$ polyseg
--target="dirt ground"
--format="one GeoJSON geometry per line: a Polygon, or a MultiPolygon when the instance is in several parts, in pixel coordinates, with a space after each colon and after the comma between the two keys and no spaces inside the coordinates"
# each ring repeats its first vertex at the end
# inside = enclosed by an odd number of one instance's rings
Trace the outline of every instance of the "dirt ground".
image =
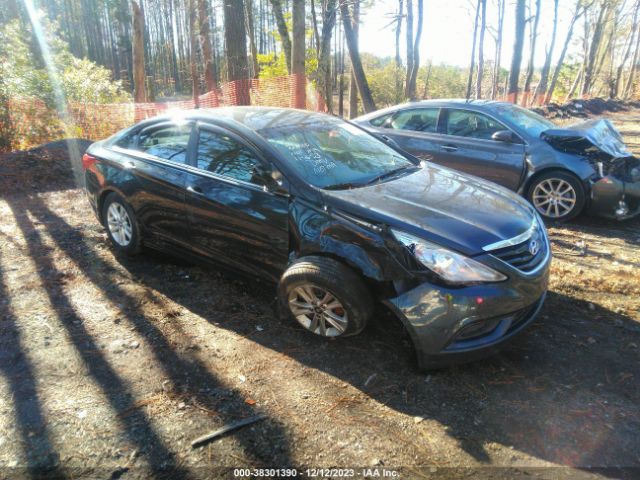
{"type": "MultiPolygon", "coordinates": [[[[0,156],[0,478],[47,476],[57,478],[233,477],[233,467],[297,467],[300,476],[329,477],[332,472],[305,471],[309,468],[355,468],[354,477],[397,472],[404,478],[638,478],[640,463],[640,220],[616,222],[584,217],[571,224],[549,227],[554,256],[550,294],[538,321],[499,355],[484,361],[430,373],[416,372],[410,347],[396,320],[380,308],[369,328],[358,337],[326,342],[303,331],[295,323],[278,319],[274,312],[274,287],[180,261],[165,254],[149,252],[133,259],[116,257],[81,191],[76,187],[65,147],[59,143],[44,150],[0,156]],[[265,418],[197,449],[190,441],[228,423],[259,414],[265,418]]],[[[613,117],[633,149],[640,153],[640,110],[616,113],[613,117]]]]}

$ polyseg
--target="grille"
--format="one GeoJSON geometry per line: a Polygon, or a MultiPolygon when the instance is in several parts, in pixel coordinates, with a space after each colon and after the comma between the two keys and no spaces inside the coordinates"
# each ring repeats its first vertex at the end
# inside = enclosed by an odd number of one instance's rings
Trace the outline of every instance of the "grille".
{"type": "Polygon", "coordinates": [[[547,244],[542,235],[534,234],[531,238],[519,244],[490,252],[495,257],[524,272],[529,272],[535,269],[543,261],[547,254],[547,244]],[[531,253],[530,248],[531,242],[535,240],[539,246],[539,248],[535,255],[531,253]]]}

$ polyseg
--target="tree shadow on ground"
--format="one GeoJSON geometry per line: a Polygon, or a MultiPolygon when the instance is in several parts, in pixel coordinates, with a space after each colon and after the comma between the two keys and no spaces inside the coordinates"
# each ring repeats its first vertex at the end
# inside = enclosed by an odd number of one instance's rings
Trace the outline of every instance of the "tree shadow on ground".
{"type": "MultiPolygon", "coordinates": [[[[154,477],[182,478],[190,473],[182,467],[175,455],[155,430],[148,417],[138,408],[127,385],[101,353],[98,342],[85,328],[81,313],[74,308],[61,285],[47,281],[46,275],[55,277],[57,270],[52,258],[51,249],[44,245],[39,231],[35,228],[27,213],[40,223],[46,225],[46,230],[56,245],[111,302],[121,305],[124,319],[134,331],[147,339],[155,359],[176,391],[189,396],[205,409],[216,412],[221,422],[233,421],[258,413],[258,409],[246,404],[241,394],[226,388],[197,357],[186,352],[177,352],[154,322],[139,309],[139,301],[124,290],[107,272],[114,270],[95,256],[90,255],[91,249],[79,231],[66,223],[64,219],[49,210],[39,198],[25,196],[9,202],[19,227],[26,240],[30,255],[41,275],[42,283],[60,323],[67,331],[91,376],[95,379],[118,419],[125,434],[147,459],[154,477]],[[219,398],[209,392],[218,392],[225,397],[222,406],[219,398]]],[[[287,442],[281,426],[276,419],[268,419],[255,426],[262,434],[257,436],[241,429],[235,436],[242,444],[244,453],[254,466],[280,465],[291,466],[287,442]]],[[[25,410],[23,406],[16,406],[17,411],[25,410]]],[[[16,400],[28,401],[24,396],[16,400]]]]}
{"type": "MultiPolygon", "coordinates": [[[[0,340],[0,373],[8,383],[11,395],[6,399],[8,403],[13,403],[13,409],[17,428],[20,434],[20,446],[26,459],[26,475],[32,478],[47,476],[58,478],[64,478],[59,466],[59,460],[58,455],[52,445],[51,436],[42,407],[37,388],[36,374],[32,365],[24,350],[21,333],[18,326],[19,322],[12,310],[4,279],[4,273],[0,268],[0,326],[2,333],[0,340]]],[[[15,478],[21,476],[20,467],[15,466],[6,471],[15,478]]]]}
{"type": "Polygon", "coordinates": [[[215,324],[245,336],[267,348],[284,353],[302,364],[330,374],[356,387],[378,402],[403,413],[437,421],[464,451],[480,462],[492,463],[491,445],[499,444],[545,461],[568,466],[635,466],[639,464],[640,441],[636,435],[640,422],[636,406],[640,400],[640,379],[637,373],[639,363],[640,328],[632,318],[554,292],[550,293],[539,319],[499,355],[479,362],[428,373],[416,373],[411,346],[399,323],[389,312],[380,307],[372,324],[359,336],[331,342],[308,334],[287,321],[272,318],[264,332],[256,333],[256,320],[250,313],[239,320],[233,313],[248,302],[255,311],[273,309],[275,289],[271,286],[207,269],[175,263],[164,255],[149,253],[136,259],[120,258],[121,262],[138,281],[215,324]],[[207,284],[206,295],[193,295],[194,284],[203,290],[207,284]],[[190,279],[180,284],[186,271],[190,279]],[[375,381],[366,382],[375,373],[375,381]]]}

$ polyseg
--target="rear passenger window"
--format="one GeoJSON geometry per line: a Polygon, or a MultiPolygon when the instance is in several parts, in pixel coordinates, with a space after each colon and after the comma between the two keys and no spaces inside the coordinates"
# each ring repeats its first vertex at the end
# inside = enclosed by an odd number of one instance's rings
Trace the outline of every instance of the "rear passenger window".
{"type": "Polygon", "coordinates": [[[446,131],[447,135],[451,135],[489,140],[495,132],[503,130],[508,130],[505,126],[485,115],[469,111],[459,110],[450,110],[448,116],[446,131]]]}
{"type": "Polygon", "coordinates": [[[140,135],[137,149],[151,155],[178,163],[187,164],[187,151],[192,125],[174,125],[161,128],[143,131],[140,135]]]}
{"type": "Polygon", "coordinates": [[[197,154],[197,168],[238,180],[256,184],[261,186],[265,184],[261,160],[247,147],[225,134],[200,130],[197,154]]]}
{"type": "Polygon", "coordinates": [[[391,122],[391,127],[395,129],[434,133],[437,132],[438,114],[440,109],[436,108],[430,108],[426,109],[415,109],[400,111],[391,122]]]}

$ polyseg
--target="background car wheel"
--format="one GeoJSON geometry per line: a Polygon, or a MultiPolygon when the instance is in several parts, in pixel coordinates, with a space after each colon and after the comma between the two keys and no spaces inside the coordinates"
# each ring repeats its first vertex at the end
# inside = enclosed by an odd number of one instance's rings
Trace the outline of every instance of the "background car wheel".
{"type": "Polygon", "coordinates": [[[342,337],[357,334],[364,329],[373,311],[373,301],[363,281],[354,271],[337,261],[330,258],[311,256],[297,260],[282,275],[278,290],[282,311],[286,312],[306,329],[316,334],[327,337],[342,337]]]}
{"type": "Polygon", "coordinates": [[[102,218],[109,237],[115,249],[120,252],[130,255],[134,255],[140,252],[140,235],[134,212],[131,208],[121,196],[115,193],[110,193],[106,198],[103,204],[102,211],[102,218]]]}
{"type": "Polygon", "coordinates": [[[547,219],[557,221],[567,221],[574,218],[582,212],[585,202],[585,196],[584,189],[579,179],[568,172],[554,171],[542,175],[534,180],[530,186],[528,192],[528,199],[541,216],[547,219]]]}

